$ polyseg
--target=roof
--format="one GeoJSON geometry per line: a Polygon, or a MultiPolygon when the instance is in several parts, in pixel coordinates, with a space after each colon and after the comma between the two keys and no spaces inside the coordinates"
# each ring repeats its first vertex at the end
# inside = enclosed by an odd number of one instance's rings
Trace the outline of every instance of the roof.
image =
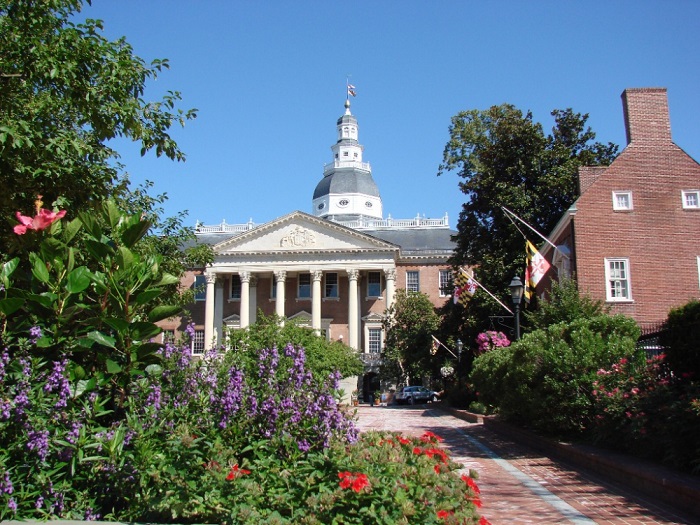
{"type": "Polygon", "coordinates": [[[312,198],[314,199],[331,194],[361,194],[380,197],[378,188],[370,172],[357,171],[353,169],[338,169],[331,174],[323,178],[317,185],[312,198]]]}

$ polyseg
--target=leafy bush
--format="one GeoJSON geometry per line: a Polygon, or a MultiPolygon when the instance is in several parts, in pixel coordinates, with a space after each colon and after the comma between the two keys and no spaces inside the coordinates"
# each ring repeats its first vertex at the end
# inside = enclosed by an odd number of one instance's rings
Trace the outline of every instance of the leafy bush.
{"type": "Polygon", "coordinates": [[[558,282],[553,280],[549,296],[546,301],[540,302],[538,308],[533,311],[525,310],[525,316],[532,329],[545,329],[550,325],[565,322],[570,322],[582,318],[590,318],[609,314],[609,308],[602,300],[593,300],[588,296],[580,294],[575,279],[562,279],[558,282]]]}
{"type": "Polygon", "coordinates": [[[694,300],[684,306],[672,309],[664,326],[659,342],[664,348],[669,366],[678,374],[689,374],[696,379],[700,379],[700,301],[694,300]]]}
{"type": "Polygon", "coordinates": [[[339,372],[343,378],[362,374],[364,366],[356,351],[339,341],[328,341],[323,337],[316,335],[312,329],[300,326],[292,320],[287,320],[282,324],[276,315],[268,316],[259,313],[256,322],[246,329],[234,329],[230,331],[226,346],[229,352],[238,352],[242,357],[246,355],[249,349],[253,351],[263,348],[283,347],[289,343],[305,348],[307,368],[317,377],[324,378],[334,372],[339,372]]]}
{"type": "Polygon", "coordinates": [[[697,472],[700,468],[700,383],[679,377],[670,372],[663,354],[647,359],[628,360],[624,358],[610,367],[597,371],[598,379],[594,384],[595,420],[590,429],[590,437],[598,444],[648,458],[661,461],[679,469],[697,472]]]}
{"type": "Polygon", "coordinates": [[[593,397],[592,392],[597,370],[610,366],[621,358],[634,355],[639,330],[633,320],[622,316],[601,315],[590,319],[577,319],[572,322],[551,325],[545,329],[531,332],[509,347],[493,350],[475,359],[471,380],[485,405],[495,405],[504,417],[517,423],[529,425],[538,430],[555,435],[569,435],[579,433],[588,426],[592,416],[593,397]]]}

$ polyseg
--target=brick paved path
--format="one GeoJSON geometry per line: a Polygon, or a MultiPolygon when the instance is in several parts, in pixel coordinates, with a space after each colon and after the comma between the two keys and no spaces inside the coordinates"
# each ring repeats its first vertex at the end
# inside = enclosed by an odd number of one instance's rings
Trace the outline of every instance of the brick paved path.
{"type": "Polygon", "coordinates": [[[694,524],[699,520],[682,516],[672,509],[656,503],[646,496],[634,494],[622,487],[608,483],[592,475],[577,471],[561,463],[507,440],[476,423],[469,423],[426,405],[422,407],[376,407],[358,406],[358,425],[362,431],[371,429],[397,431],[410,435],[420,435],[428,429],[445,439],[443,445],[450,450],[453,460],[478,471],[483,507],[480,512],[494,524],[560,524],[573,523],[578,525],[597,524],[633,525],[660,524],[694,524]]]}

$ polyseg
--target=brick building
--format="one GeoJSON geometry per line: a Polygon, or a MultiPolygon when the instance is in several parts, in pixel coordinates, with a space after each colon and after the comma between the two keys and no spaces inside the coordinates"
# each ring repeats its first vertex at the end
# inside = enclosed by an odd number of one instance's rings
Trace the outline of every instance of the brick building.
{"type": "MultiPolygon", "coordinates": [[[[611,306],[613,313],[622,313],[635,319],[642,328],[650,328],[665,320],[670,309],[684,304],[700,295],[700,165],[672,141],[666,88],[637,88],[625,90],[622,95],[624,117],[628,144],[609,167],[582,167],[579,172],[579,197],[548,236],[559,248],[543,247],[542,253],[555,267],[550,277],[565,275],[575,276],[580,291],[611,306]]],[[[539,286],[547,287],[544,279],[539,286]]]]}
{"type": "MultiPolygon", "coordinates": [[[[449,228],[447,216],[439,219],[416,218],[404,220],[383,218],[382,201],[369,164],[362,159],[363,148],[358,141],[359,127],[346,99],[344,114],[337,121],[337,141],[331,147],[334,159],[324,167],[323,177],[316,187],[312,199],[312,214],[295,211],[264,224],[241,224],[197,225],[197,241],[213,245],[215,261],[206,268],[194,268],[186,276],[183,285],[197,290],[196,302],[191,309],[195,329],[194,354],[224,340],[226,328],[244,328],[254,323],[259,312],[296,320],[332,340],[340,340],[360,352],[366,365],[366,372],[358,384],[343,385],[346,392],[358,387],[368,392],[378,389],[377,368],[384,339],[382,324],[385,310],[391,305],[398,287],[426,293],[437,307],[448,300],[444,292],[451,282],[451,272],[447,261],[455,247],[450,237],[457,232],[449,228]]],[[[184,329],[183,321],[170,320],[163,323],[164,337],[175,336],[184,329]]]]}

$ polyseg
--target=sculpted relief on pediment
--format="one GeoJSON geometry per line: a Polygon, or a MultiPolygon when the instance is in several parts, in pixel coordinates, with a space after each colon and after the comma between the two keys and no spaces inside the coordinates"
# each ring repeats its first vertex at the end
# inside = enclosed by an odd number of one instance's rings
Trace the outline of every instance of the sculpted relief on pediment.
{"type": "Polygon", "coordinates": [[[297,225],[289,232],[281,238],[279,245],[282,248],[306,248],[314,246],[316,243],[316,237],[314,232],[301,226],[297,225]]]}

